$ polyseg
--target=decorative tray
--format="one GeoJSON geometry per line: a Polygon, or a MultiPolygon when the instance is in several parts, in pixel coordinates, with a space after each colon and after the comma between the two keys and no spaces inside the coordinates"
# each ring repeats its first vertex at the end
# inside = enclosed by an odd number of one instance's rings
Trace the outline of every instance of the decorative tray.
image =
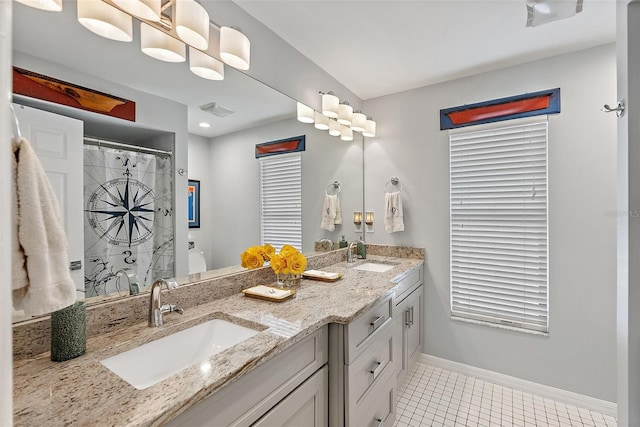
{"type": "Polygon", "coordinates": [[[285,300],[295,295],[296,291],[291,289],[285,289],[266,286],[262,285],[258,285],[251,288],[246,289],[242,291],[245,295],[250,297],[276,302],[280,302],[285,300]]]}
{"type": "Polygon", "coordinates": [[[331,282],[337,281],[343,277],[343,273],[332,273],[319,270],[308,270],[303,272],[302,276],[308,279],[324,281],[331,282]]]}

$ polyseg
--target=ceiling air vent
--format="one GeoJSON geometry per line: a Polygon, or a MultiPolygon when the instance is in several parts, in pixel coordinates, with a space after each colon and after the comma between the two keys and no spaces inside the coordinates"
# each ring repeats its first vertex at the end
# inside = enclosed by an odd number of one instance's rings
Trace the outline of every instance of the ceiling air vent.
{"type": "Polygon", "coordinates": [[[234,111],[230,109],[220,105],[214,101],[210,103],[206,104],[199,107],[201,110],[209,113],[219,117],[225,117],[229,115],[234,113],[234,111]]]}

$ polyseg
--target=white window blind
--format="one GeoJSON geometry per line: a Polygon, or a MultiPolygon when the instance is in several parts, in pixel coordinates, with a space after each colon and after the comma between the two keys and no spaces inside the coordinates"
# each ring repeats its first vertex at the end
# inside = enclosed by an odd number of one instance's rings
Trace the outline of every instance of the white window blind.
{"type": "Polygon", "coordinates": [[[302,251],[302,231],[301,154],[272,156],[260,159],[260,218],[261,240],[262,245],[269,243],[278,251],[283,245],[288,244],[302,251]]]}
{"type": "Polygon", "coordinates": [[[485,130],[450,134],[450,189],[451,307],[452,318],[466,319],[539,332],[548,332],[547,159],[547,120],[534,122],[529,119],[526,123],[485,130]]]}

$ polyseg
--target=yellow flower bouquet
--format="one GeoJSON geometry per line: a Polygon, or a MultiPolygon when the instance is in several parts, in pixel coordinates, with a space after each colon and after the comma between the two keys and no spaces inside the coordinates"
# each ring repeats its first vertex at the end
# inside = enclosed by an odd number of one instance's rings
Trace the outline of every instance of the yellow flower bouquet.
{"type": "Polygon", "coordinates": [[[277,285],[284,286],[280,279],[280,275],[287,275],[289,279],[299,279],[307,266],[307,258],[291,245],[284,245],[277,255],[273,246],[266,244],[263,246],[253,246],[245,250],[241,255],[241,264],[243,268],[251,269],[263,266],[266,261],[269,261],[271,268],[277,276],[277,285]]]}

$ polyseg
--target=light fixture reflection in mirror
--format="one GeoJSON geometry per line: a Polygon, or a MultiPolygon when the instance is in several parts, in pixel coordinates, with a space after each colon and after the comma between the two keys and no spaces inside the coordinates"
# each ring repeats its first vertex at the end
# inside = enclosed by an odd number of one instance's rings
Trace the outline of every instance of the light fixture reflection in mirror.
{"type": "Polygon", "coordinates": [[[350,127],[342,126],[340,140],[348,142],[353,141],[353,131],[350,127]]]}
{"type": "Polygon", "coordinates": [[[297,102],[297,120],[303,123],[314,123],[314,110],[311,108],[300,102],[297,102]]]}
{"type": "Polygon", "coordinates": [[[374,213],[369,211],[367,211],[365,215],[365,223],[368,225],[373,225],[374,221],[374,213]]]}
{"type": "Polygon", "coordinates": [[[362,212],[354,212],[354,217],[353,221],[355,225],[361,225],[362,223],[362,212]]]}
{"type": "Polygon", "coordinates": [[[144,23],[141,23],[141,48],[142,52],[156,59],[167,62],[184,62],[186,58],[186,48],[185,44],[179,41],[159,30],[144,23]]]}
{"type": "Polygon", "coordinates": [[[330,119],[323,114],[315,111],[314,116],[315,128],[321,130],[328,130],[329,128],[329,123],[330,119]]]}

